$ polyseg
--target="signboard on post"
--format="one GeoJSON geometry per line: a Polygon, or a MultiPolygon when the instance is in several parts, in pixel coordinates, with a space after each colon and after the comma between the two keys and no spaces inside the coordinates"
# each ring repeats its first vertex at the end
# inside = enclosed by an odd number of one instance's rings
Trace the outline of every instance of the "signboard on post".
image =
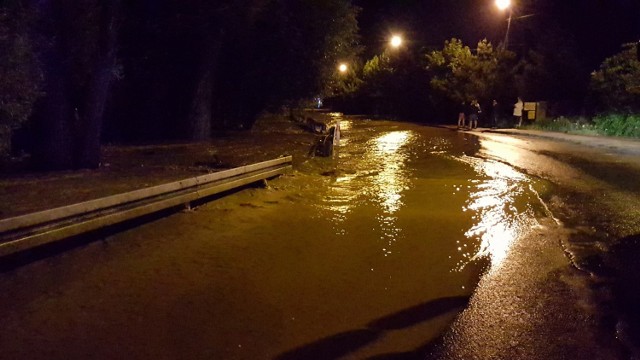
{"type": "Polygon", "coordinates": [[[523,110],[526,112],[526,119],[528,120],[532,120],[532,121],[536,119],[537,106],[537,102],[526,102],[525,101],[523,110]]]}
{"type": "Polygon", "coordinates": [[[523,107],[523,111],[527,114],[523,114],[525,119],[532,121],[538,120],[545,119],[547,115],[547,102],[543,101],[537,102],[525,102],[523,107]]]}

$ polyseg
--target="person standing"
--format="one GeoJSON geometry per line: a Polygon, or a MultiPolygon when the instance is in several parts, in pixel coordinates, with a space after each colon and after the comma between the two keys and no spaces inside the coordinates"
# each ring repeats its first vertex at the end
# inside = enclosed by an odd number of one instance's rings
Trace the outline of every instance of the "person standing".
{"type": "Polygon", "coordinates": [[[458,128],[464,128],[465,126],[466,117],[465,113],[466,107],[465,109],[465,104],[466,103],[462,102],[459,107],[458,122],[458,128]]]}
{"type": "Polygon", "coordinates": [[[477,100],[473,100],[471,103],[470,115],[469,126],[472,130],[473,129],[477,128],[478,124],[478,118],[482,111],[480,106],[477,100]]]}
{"type": "Polygon", "coordinates": [[[514,105],[513,115],[514,119],[514,121],[517,121],[517,127],[521,127],[522,125],[522,120],[524,104],[521,98],[519,97],[518,96],[517,101],[514,105]]]}
{"type": "Polygon", "coordinates": [[[497,126],[499,111],[499,104],[495,98],[492,102],[491,125],[490,123],[490,125],[492,129],[495,129],[497,126]]]}

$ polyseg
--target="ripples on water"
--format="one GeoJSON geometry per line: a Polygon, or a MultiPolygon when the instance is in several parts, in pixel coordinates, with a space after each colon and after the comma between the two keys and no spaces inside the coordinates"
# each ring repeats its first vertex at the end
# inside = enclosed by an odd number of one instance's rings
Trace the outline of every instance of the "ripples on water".
{"type": "MultiPolygon", "coordinates": [[[[400,224],[399,217],[406,207],[408,197],[431,196],[428,191],[450,191],[454,199],[463,199],[460,206],[453,208],[449,204],[435,203],[424,200],[422,206],[438,208],[454,221],[470,224],[461,232],[449,234],[455,244],[450,258],[457,259],[450,271],[462,271],[468,263],[484,258],[490,259],[492,270],[498,270],[514,240],[538,224],[536,218],[540,213],[541,202],[528,177],[506,164],[474,156],[479,146],[469,147],[467,139],[461,140],[459,133],[421,127],[399,127],[389,123],[341,120],[342,133],[341,146],[337,149],[331,164],[335,167],[335,176],[330,184],[326,197],[318,206],[327,212],[333,224],[336,236],[349,234],[345,221],[357,207],[374,207],[377,238],[382,241],[380,250],[386,256],[392,255],[394,243],[404,238],[407,229],[400,224]],[[439,178],[438,184],[420,182],[417,178],[439,178]],[[419,186],[432,187],[425,193],[419,186]]],[[[440,220],[426,217],[421,221],[432,222],[440,220]]]]}
{"type": "Polygon", "coordinates": [[[479,239],[480,243],[476,251],[459,249],[467,262],[460,262],[460,268],[464,267],[467,263],[481,257],[485,257],[491,259],[491,271],[499,270],[514,241],[526,231],[537,225],[534,209],[535,203],[535,198],[531,192],[534,191],[529,185],[530,180],[523,174],[509,166],[499,162],[472,157],[464,156],[458,159],[470,165],[483,179],[475,180],[466,205],[462,210],[473,212],[474,225],[465,232],[465,236],[469,239],[479,239]]]}
{"type": "MultiPolygon", "coordinates": [[[[397,122],[342,119],[340,146],[335,148],[333,157],[309,159],[289,180],[300,196],[287,208],[281,208],[278,216],[288,219],[286,232],[277,236],[291,238],[284,242],[305,260],[293,270],[309,290],[321,289],[321,297],[297,311],[289,310],[303,324],[323,324],[314,336],[321,339],[300,348],[309,351],[332,346],[331,340],[365,327],[374,319],[403,317],[409,312],[411,321],[392,332],[376,330],[376,338],[361,346],[348,343],[359,351],[353,358],[361,358],[391,350],[414,349],[434,338],[451,322],[475,288],[484,265],[490,263],[490,271],[498,270],[514,242],[538,223],[536,217],[544,214],[531,179],[505,164],[480,157],[482,145],[476,137],[461,133],[397,122]],[[451,299],[457,299],[454,305],[441,308],[439,304],[449,304],[451,299]],[[333,314],[319,319],[318,313],[333,314]]],[[[291,263],[286,259],[272,262],[291,263]]]]}

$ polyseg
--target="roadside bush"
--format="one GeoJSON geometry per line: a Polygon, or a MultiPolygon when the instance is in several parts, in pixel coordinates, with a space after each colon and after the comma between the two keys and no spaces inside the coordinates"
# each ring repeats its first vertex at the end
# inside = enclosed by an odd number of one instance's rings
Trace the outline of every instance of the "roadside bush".
{"type": "Polygon", "coordinates": [[[599,115],[590,120],[584,117],[570,118],[561,116],[557,118],[539,120],[527,126],[527,128],[532,129],[587,135],[596,135],[615,136],[640,138],[640,114],[608,114],[604,115],[599,115]]]}
{"type": "Polygon", "coordinates": [[[588,119],[581,117],[572,118],[561,116],[557,118],[547,118],[535,121],[535,122],[528,126],[528,128],[549,131],[561,132],[588,135],[593,135],[597,134],[595,127],[588,119]]]}
{"type": "MultiPolygon", "coordinates": [[[[604,111],[635,112],[640,111],[640,62],[637,58],[637,44],[624,44],[622,51],[615,55],[606,59],[601,65],[599,70],[592,73],[590,89],[593,98],[596,111],[604,111]]],[[[614,123],[620,121],[611,119],[614,123]]]]}
{"type": "Polygon", "coordinates": [[[531,124],[530,128],[552,131],[568,131],[576,129],[576,124],[569,119],[561,116],[562,117],[550,119],[550,118],[542,119],[538,120],[531,124]]]}
{"type": "Polygon", "coordinates": [[[594,122],[594,126],[599,133],[610,136],[620,136],[640,138],[640,115],[610,114],[608,115],[600,115],[595,117],[593,121],[594,122]]]}

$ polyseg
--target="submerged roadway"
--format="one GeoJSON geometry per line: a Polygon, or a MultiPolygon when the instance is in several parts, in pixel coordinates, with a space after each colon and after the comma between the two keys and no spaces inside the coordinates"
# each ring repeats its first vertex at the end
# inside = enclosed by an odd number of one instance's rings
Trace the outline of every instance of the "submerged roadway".
{"type": "Polygon", "coordinates": [[[290,174],[273,181],[264,189],[247,189],[193,209],[150,221],[73,249],[0,273],[0,359],[340,359],[625,359],[637,354],[637,321],[633,311],[638,299],[635,259],[640,228],[640,156],[636,142],[603,142],[589,138],[553,139],[524,133],[472,132],[395,122],[335,117],[343,129],[341,143],[331,158],[308,158],[290,174]]]}

